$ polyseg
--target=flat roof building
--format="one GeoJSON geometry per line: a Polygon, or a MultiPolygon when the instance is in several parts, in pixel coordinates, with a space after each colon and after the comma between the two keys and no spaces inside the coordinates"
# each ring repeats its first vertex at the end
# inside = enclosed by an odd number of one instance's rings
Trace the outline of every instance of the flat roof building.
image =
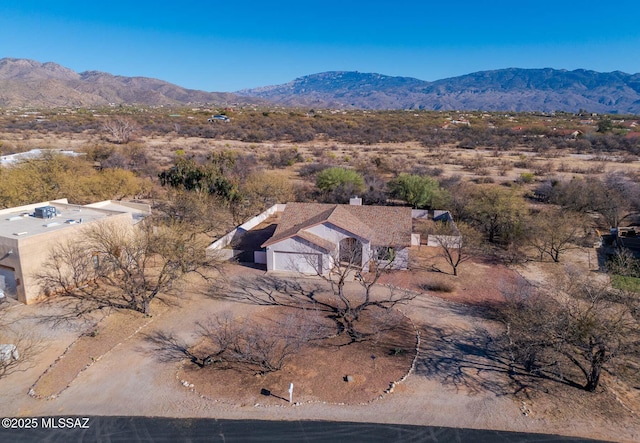
{"type": "Polygon", "coordinates": [[[151,213],[149,205],[123,202],[107,201],[84,205],[69,204],[66,198],[0,210],[0,287],[6,296],[28,304],[37,300],[44,293],[35,276],[49,257],[49,253],[56,244],[76,238],[81,239],[84,227],[91,224],[107,222],[131,226],[151,213]]]}

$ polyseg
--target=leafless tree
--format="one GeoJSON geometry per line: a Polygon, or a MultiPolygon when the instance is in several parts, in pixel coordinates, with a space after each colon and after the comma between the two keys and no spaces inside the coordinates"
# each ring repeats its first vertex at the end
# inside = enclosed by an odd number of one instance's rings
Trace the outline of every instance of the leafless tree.
{"type": "Polygon", "coordinates": [[[611,227],[618,227],[622,221],[632,215],[637,214],[640,209],[640,185],[632,179],[623,171],[615,171],[607,174],[604,179],[601,194],[599,197],[599,205],[598,210],[609,223],[611,227]]]}
{"type": "MultiPolygon", "coordinates": [[[[435,225],[429,227],[420,234],[427,235],[436,243],[439,249],[438,257],[444,259],[451,269],[451,273],[457,277],[459,270],[459,266],[473,257],[478,255],[482,248],[482,241],[480,233],[470,226],[464,223],[459,223],[455,226],[450,222],[435,222],[435,225]]],[[[431,265],[432,269],[439,272],[443,272],[435,265],[431,265]]]]}
{"type": "Polygon", "coordinates": [[[35,357],[41,349],[41,345],[38,339],[34,338],[30,333],[24,330],[24,326],[19,325],[18,322],[13,322],[8,319],[6,302],[1,302],[0,307],[0,380],[15,372],[27,370],[31,367],[35,357]]]}
{"type": "Polygon", "coordinates": [[[560,262],[560,256],[571,249],[578,247],[577,243],[585,234],[588,228],[585,219],[576,213],[561,209],[547,209],[533,215],[529,227],[529,232],[527,236],[529,244],[539,252],[541,261],[545,254],[555,262],[560,262]]]}
{"type": "Polygon", "coordinates": [[[639,337],[640,325],[624,301],[630,295],[612,289],[608,283],[589,278],[580,278],[572,274],[566,284],[556,285],[564,291],[557,290],[549,295],[536,290],[525,290],[519,288],[508,296],[509,301],[501,312],[506,329],[514,362],[523,364],[527,370],[554,375],[557,379],[578,386],[588,391],[594,391],[598,388],[602,371],[608,369],[614,371],[617,363],[631,364],[638,368],[640,353],[639,337]],[[576,368],[585,380],[583,386],[574,381],[569,367],[576,368]]]}
{"type": "Polygon", "coordinates": [[[160,294],[169,294],[180,279],[188,273],[199,273],[208,268],[218,269],[219,261],[205,255],[206,240],[201,239],[181,225],[156,224],[153,219],[148,219],[133,227],[104,223],[93,224],[84,231],[84,240],[62,243],[54,247],[41,271],[36,275],[43,290],[51,294],[65,296],[68,302],[75,304],[75,310],[80,314],[107,307],[133,310],[148,314],[151,301],[160,294]]]}
{"type": "Polygon", "coordinates": [[[603,180],[587,180],[579,178],[575,178],[570,181],[559,184],[552,188],[551,201],[561,205],[565,208],[584,213],[593,212],[600,215],[604,223],[611,227],[619,227],[622,221],[640,211],[640,185],[626,173],[622,171],[616,171],[607,174],[603,180]]]}
{"type": "Polygon", "coordinates": [[[209,354],[202,358],[204,364],[214,364],[223,363],[227,365],[245,367],[260,374],[264,374],[280,370],[292,356],[296,354],[305,344],[318,337],[318,329],[313,327],[313,317],[311,312],[306,315],[295,315],[291,312],[281,320],[273,323],[257,322],[246,318],[242,319],[235,319],[229,312],[216,316],[206,324],[199,324],[199,335],[206,340],[209,354]]]}
{"type": "Polygon", "coordinates": [[[229,231],[235,226],[228,206],[218,197],[206,193],[192,192],[172,189],[167,192],[166,198],[157,201],[154,206],[156,217],[161,219],[164,223],[177,224],[189,227],[189,231],[217,238],[229,231]]]}
{"type": "Polygon", "coordinates": [[[103,123],[102,128],[113,142],[120,144],[125,144],[133,140],[140,129],[139,126],[131,117],[119,116],[118,117],[114,117],[107,120],[103,123]]]}
{"type": "MultiPolygon", "coordinates": [[[[364,313],[374,309],[390,310],[415,298],[417,294],[390,286],[383,286],[378,284],[382,276],[392,271],[400,259],[397,255],[396,249],[392,247],[372,247],[369,257],[363,250],[363,244],[355,238],[350,238],[348,243],[343,242],[328,254],[330,261],[329,269],[319,268],[316,261],[313,260],[306,264],[316,270],[316,275],[328,283],[331,290],[331,298],[324,300],[314,298],[315,302],[320,303],[332,312],[332,317],[337,323],[339,327],[339,332],[348,334],[352,341],[363,340],[367,335],[359,330],[358,323],[364,313]],[[354,280],[357,284],[357,289],[347,290],[345,284],[354,280]]],[[[313,256],[305,253],[305,257],[313,256]]]]}

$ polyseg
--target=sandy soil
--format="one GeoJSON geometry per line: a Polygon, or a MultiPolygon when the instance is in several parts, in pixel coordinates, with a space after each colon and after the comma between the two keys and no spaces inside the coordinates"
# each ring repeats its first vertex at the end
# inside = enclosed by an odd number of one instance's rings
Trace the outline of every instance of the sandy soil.
{"type": "Polygon", "coordinates": [[[458,276],[454,276],[450,267],[444,259],[439,256],[439,248],[422,245],[418,247],[412,247],[410,253],[411,271],[388,274],[382,276],[380,282],[405,288],[419,292],[425,292],[425,284],[436,282],[445,284],[451,291],[428,291],[431,295],[455,302],[467,304],[483,304],[489,302],[500,302],[505,301],[501,290],[515,283],[519,277],[517,273],[503,265],[492,263],[482,259],[473,259],[458,266],[458,276]],[[433,271],[434,266],[441,272],[433,271]]]}
{"type": "Polygon", "coordinates": [[[79,337],[54,363],[36,382],[30,390],[30,395],[40,398],[49,398],[57,396],[72,383],[81,371],[85,370],[121,343],[129,338],[150,323],[151,318],[145,318],[142,314],[131,311],[115,312],[104,319],[93,329],[79,337]]]}
{"type": "MultiPolygon", "coordinates": [[[[412,323],[403,315],[396,315],[392,327],[362,342],[350,343],[347,337],[341,336],[309,342],[287,361],[282,370],[261,375],[252,368],[222,363],[201,367],[191,362],[184,362],[177,375],[180,379],[194,385],[196,392],[209,398],[232,404],[282,405],[288,400],[288,385],[295,380],[295,402],[304,403],[321,402],[339,404],[359,404],[376,400],[388,391],[392,383],[397,383],[411,371],[416,354],[416,331],[412,323]]],[[[194,355],[210,355],[208,343],[206,339],[191,350],[194,355]]],[[[262,315],[272,319],[281,315],[278,308],[269,308],[262,315]]],[[[376,319],[370,316],[363,319],[362,330],[374,325],[376,319]]],[[[326,330],[331,333],[334,328],[329,320],[326,330]]]]}
{"type": "MultiPolygon", "coordinates": [[[[500,272],[482,263],[466,263],[463,268],[454,293],[435,296],[423,293],[401,309],[419,329],[421,341],[415,370],[389,394],[370,403],[340,405],[339,398],[323,398],[316,392],[305,391],[305,378],[294,370],[269,384],[256,380],[250,389],[254,396],[230,403],[228,396],[204,395],[192,376],[190,381],[184,373],[185,355],[182,351],[197,345],[200,339],[196,332],[196,323],[206,321],[217,313],[228,311],[244,317],[264,315],[264,307],[217,298],[213,300],[202,287],[194,284],[184,289],[179,305],[155,313],[144,329],[106,353],[84,370],[53,400],[36,399],[27,394],[29,388],[81,333],[90,330],[54,329],[38,322],[28,321],[28,325],[47,345],[33,367],[0,380],[3,401],[0,405],[0,415],[11,416],[60,415],[72,414],[236,418],[283,420],[316,419],[462,427],[563,434],[622,441],[640,441],[640,420],[629,409],[638,410],[634,404],[621,405],[607,388],[615,386],[613,381],[605,378],[603,390],[595,394],[584,393],[574,388],[554,385],[537,389],[513,385],[501,360],[492,354],[489,334],[496,326],[479,316],[473,306],[459,302],[459,293],[469,291],[464,275],[483,284],[484,297],[498,299],[499,275],[506,276],[509,269],[500,272]],[[298,406],[256,394],[257,387],[269,389],[276,395],[285,397],[289,382],[293,382],[302,402],[298,406]]],[[[231,285],[240,278],[259,278],[263,271],[231,265],[229,275],[231,285]]],[[[43,307],[16,305],[12,315],[31,317],[43,307]]],[[[376,377],[372,367],[369,374],[351,369],[355,376],[376,377]]],[[[335,380],[328,384],[344,387],[344,382],[335,380]]],[[[474,292],[473,300],[478,301],[479,294],[474,292]]],[[[413,278],[429,278],[427,274],[413,278]]]]}

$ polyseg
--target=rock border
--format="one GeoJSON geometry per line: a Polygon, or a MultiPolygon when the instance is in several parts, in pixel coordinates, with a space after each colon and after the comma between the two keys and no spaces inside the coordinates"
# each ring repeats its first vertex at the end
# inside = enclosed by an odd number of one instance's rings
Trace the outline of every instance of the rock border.
{"type": "MultiPolygon", "coordinates": [[[[402,383],[415,371],[420,351],[421,339],[419,330],[411,318],[402,311],[396,310],[407,319],[414,329],[416,336],[416,340],[414,350],[414,356],[407,372],[397,380],[390,382],[389,387],[376,397],[368,401],[356,403],[330,402],[319,400],[309,400],[305,402],[296,402],[286,405],[268,405],[256,403],[252,406],[255,408],[281,408],[289,406],[300,406],[304,404],[324,404],[338,406],[366,406],[383,399],[385,396],[394,392],[395,387],[402,383]]],[[[247,406],[224,399],[215,399],[199,392],[193,384],[186,380],[180,378],[180,372],[184,369],[187,359],[183,359],[180,363],[174,375],[176,380],[183,386],[203,399],[211,402],[236,407],[247,406]]],[[[417,294],[423,295],[421,292],[417,294]]]]}
{"type": "MultiPolygon", "coordinates": [[[[36,392],[37,386],[41,379],[47,375],[56,365],[61,360],[62,360],[75,344],[85,336],[85,334],[81,335],[66,348],[61,355],[56,358],[52,364],[48,366],[46,370],[42,373],[30,387],[28,391],[28,395],[34,398],[42,400],[54,400],[63,392],[70,387],[77,377],[119,346],[133,337],[154,321],[156,317],[148,317],[147,321],[134,330],[134,332],[127,336],[122,340],[114,345],[109,350],[95,358],[92,357],[92,361],[86,365],[73,377],[69,383],[56,393],[49,395],[41,395],[36,392]]],[[[104,321],[109,318],[111,314],[102,320],[104,321]]]]}

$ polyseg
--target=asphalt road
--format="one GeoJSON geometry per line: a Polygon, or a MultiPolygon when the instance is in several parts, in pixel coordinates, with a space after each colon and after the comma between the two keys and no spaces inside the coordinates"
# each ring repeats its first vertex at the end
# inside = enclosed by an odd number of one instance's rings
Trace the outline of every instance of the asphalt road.
{"type": "Polygon", "coordinates": [[[3,419],[0,429],[0,442],[20,443],[25,442],[172,442],[350,442],[464,442],[485,443],[516,442],[563,442],[596,441],[562,436],[424,426],[315,421],[275,421],[159,418],[142,417],[37,417],[29,419],[3,419]]]}

